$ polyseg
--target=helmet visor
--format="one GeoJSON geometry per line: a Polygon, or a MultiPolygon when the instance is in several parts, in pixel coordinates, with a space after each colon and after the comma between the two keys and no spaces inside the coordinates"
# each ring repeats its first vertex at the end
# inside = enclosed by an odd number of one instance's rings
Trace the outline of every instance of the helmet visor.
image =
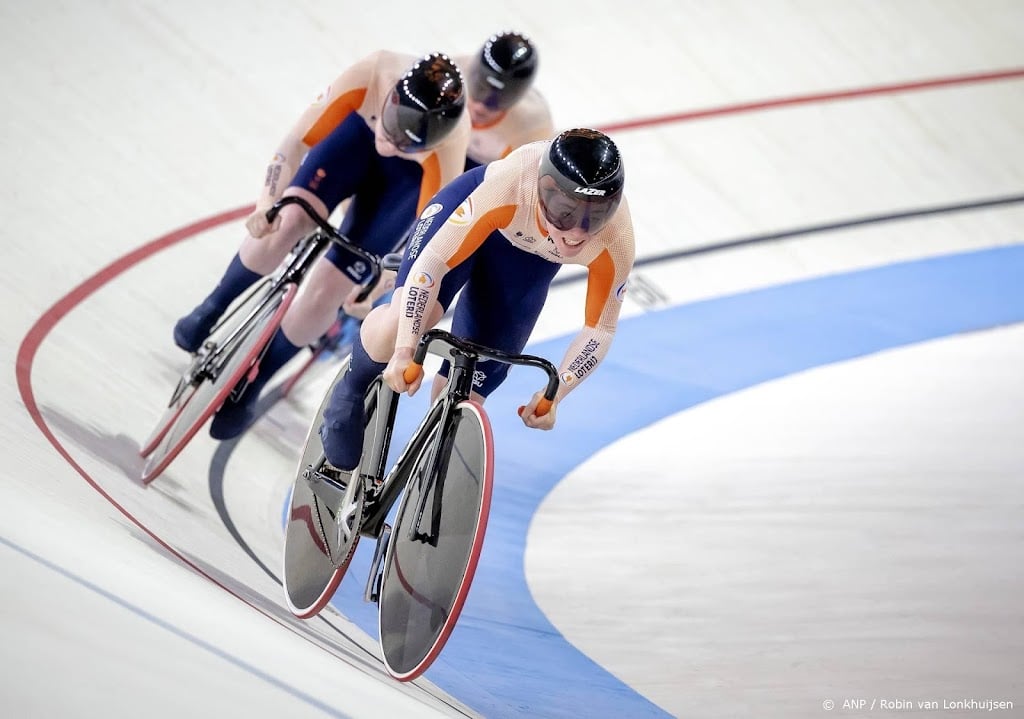
{"type": "Polygon", "coordinates": [[[479,102],[492,111],[504,110],[513,105],[518,98],[512,90],[518,88],[507,88],[505,82],[496,76],[477,67],[471,67],[468,74],[470,93],[470,97],[475,101],[479,102]]]}
{"type": "Polygon", "coordinates": [[[588,192],[598,193],[603,191],[579,187],[571,194],[560,186],[551,175],[545,175],[540,178],[538,185],[540,206],[547,222],[559,230],[564,231],[579,228],[589,233],[594,233],[603,227],[612,216],[619,202],[619,193],[609,197],[588,192]]]}
{"type": "Polygon", "coordinates": [[[428,149],[426,113],[422,110],[404,105],[400,101],[397,90],[393,90],[385,101],[381,116],[382,126],[390,142],[399,150],[403,152],[416,152],[428,149]]]}

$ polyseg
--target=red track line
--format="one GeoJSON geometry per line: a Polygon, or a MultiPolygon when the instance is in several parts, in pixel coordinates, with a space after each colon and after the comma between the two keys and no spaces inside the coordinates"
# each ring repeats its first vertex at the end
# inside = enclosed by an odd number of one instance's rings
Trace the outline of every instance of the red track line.
{"type": "MultiPolygon", "coordinates": [[[[295,633],[295,627],[259,606],[218,579],[156,534],[106,492],[71,455],[49,428],[37,404],[32,387],[31,378],[34,359],[43,341],[60,320],[97,290],[140,262],[172,245],[220,225],[244,218],[253,211],[254,206],[249,205],[208,217],[160,237],[123,256],[84,281],[57,302],[32,326],[19,347],[16,362],[16,375],[18,388],[27,411],[43,435],[72,468],[94,489],[126,518],[174,557],[201,576],[276,624],[295,633]]],[[[323,651],[335,656],[329,646],[311,642],[323,651]]]]}
{"type": "Polygon", "coordinates": [[[783,107],[900,93],[945,87],[1024,78],[1024,67],[1006,70],[955,76],[853,89],[755,101],[609,124],[598,128],[605,132],[614,132],[707,118],[739,114],[783,107]]]}
{"type": "Polygon", "coordinates": [[[16,375],[18,388],[27,411],[44,436],[76,472],[114,507],[161,546],[185,564],[223,589],[264,614],[270,615],[251,604],[164,541],[122,506],[96,482],[57,439],[42,416],[32,389],[31,376],[35,356],[44,339],[63,317],[100,288],[121,274],[150,256],[176,243],[221,224],[243,218],[253,210],[248,206],[210,217],[179,229],[150,242],[117,260],[87,279],[62,298],[33,325],[20,345],[16,360],[16,375]]]}

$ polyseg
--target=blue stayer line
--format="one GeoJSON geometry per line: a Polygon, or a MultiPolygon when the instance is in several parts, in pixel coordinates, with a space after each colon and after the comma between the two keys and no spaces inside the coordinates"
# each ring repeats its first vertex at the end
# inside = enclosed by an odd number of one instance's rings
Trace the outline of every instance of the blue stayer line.
{"type": "MultiPolygon", "coordinates": [[[[524,573],[524,554],[529,525],[542,501],[558,482],[608,444],[664,418],[714,398],[804,370],[926,340],[1024,321],[1024,244],[944,256],[810,280],[661,310],[622,320],[612,350],[598,372],[560,408],[556,431],[546,434],[527,429],[509,411],[542,386],[542,376],[518,367],[488,402],[496,442],[496,484],[485,547],[467,605],[444,651],[426,677],[486,717],[624,717],[667,716],[663,711],[573,647],[546,618],[532,599],[524,573]]],[[[369,551],[362,552],[353,561],[354,576],[341,583],[340,609],[373,636],[377,636],[375,608],[361,603],[361,583],[368,569],[369,551]]],[[[570,338],[564,337],[532,345],[528,351],[559,362],[570,338]]],[[[643,476],[623,476],[622,492],[644,492],[643,476]]],[[[594,534],[618,531],[613,522],[593,526],[594,534]]],[[[409,406],[418,396],[403,405],[406,421],[420,413],[409,406]]],[[[566,576],[571,576],[572,556],[565,556],[566,576]]],[[[610,620],[629,623],[629,615],[610,620]]]]}

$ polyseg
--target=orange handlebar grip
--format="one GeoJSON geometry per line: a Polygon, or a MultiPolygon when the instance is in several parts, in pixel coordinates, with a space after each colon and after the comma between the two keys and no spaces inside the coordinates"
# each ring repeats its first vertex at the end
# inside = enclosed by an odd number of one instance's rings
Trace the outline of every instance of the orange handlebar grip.
{"type": "Polygon", "coordinates": [[[422,371],[422,365],[413,362],[403,371],[403,377],[407,384],[412,384],[420,375],[422,371]]]}
{"type": "Polygon", "coordinates": [[[535,416],[540,417],[545,416],[550,410],[553,403],[545,398],[541,398],[539,402],[535,411],[535,416]]]}

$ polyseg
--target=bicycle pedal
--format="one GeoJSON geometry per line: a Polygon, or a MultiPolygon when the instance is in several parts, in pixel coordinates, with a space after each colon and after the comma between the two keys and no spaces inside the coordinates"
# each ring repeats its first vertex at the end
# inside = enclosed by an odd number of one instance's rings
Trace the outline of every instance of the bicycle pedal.
{"type": "Polygon", "coordinates": [[[303,478],[312,483],[321,482],[325,482],[340,490],[346,489],[350,480],[350,473],[336,468],[324,462],[318,469],[312,465],[308,465],[302,473],[303,478]]]}
{"type": "Polygon", "coordinates": [[[341,507],[344,495],[348,485],[348,477],[342,475],[339,470],[330,471],[335,468],[323,467],[319,470],[312,465],[308,465],[303,471],[302,476],[307,482],[310,489],[317,498],[332,510],[332,514],[341,507]]]}

